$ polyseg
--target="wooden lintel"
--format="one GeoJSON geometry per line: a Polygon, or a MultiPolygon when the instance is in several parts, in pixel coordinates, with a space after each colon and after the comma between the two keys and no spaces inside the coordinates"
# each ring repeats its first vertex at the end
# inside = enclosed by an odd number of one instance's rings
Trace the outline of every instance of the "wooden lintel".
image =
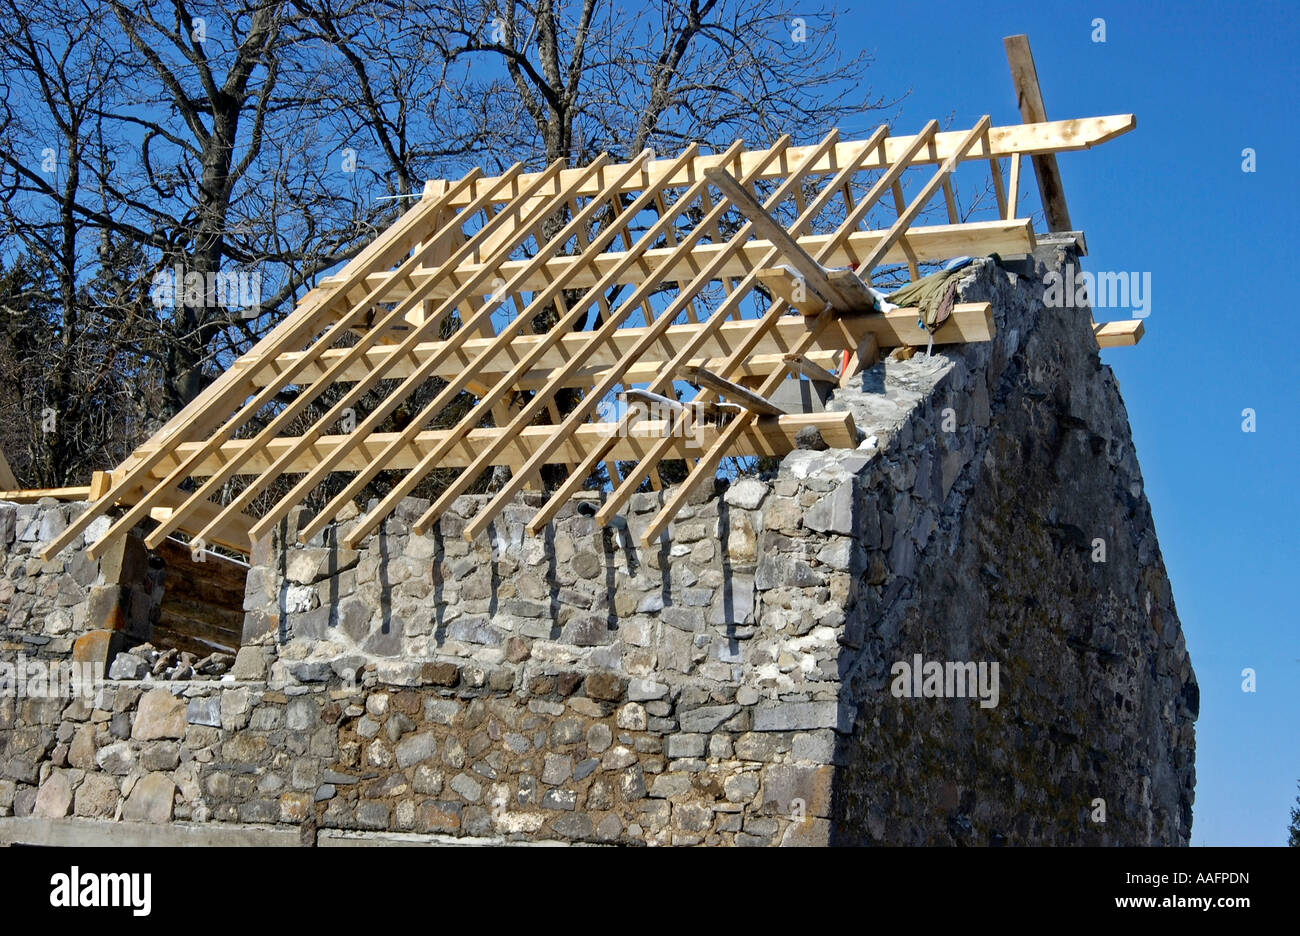
{"type": "Polygon", "coordinates": [[[79,501],[86,500],[90,492],[89,485],[34,489],[20,489],[0,491],[0,501],[7,501],[13,503],[35,503],[43,498],[51,498],[63,501],[79,501]]]}
{"type": "Polygon", "coordinates": [[[95,501],[106,495],[111,488],[113,481],[113,476],[111,471],[94,471],[92,475],[88,496],[88,500],[95,501]]]}

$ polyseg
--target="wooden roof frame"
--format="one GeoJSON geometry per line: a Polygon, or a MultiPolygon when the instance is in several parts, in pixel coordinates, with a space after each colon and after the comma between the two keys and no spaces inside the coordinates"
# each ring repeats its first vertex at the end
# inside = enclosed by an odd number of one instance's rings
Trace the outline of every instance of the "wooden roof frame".
{"type": "MultiPolygon", "coordinates": [[[[856,431],[847,413],[783,414],[769,399],[783,381],[809,376],[845,385],[883,350],[929,343],[915,309],[872,311],[872,273],[883,265],[937,262],[955,255],[1026,254],[1036,245],[1032,222],[1016,216],[1023,161],[1096,146],[1135,128],[1132,114],[995,126],[987,115],[966,130],[941,131],[933,120],[914,135],[893,136],[884,125],[864,140],[842,141],[834,129],[816,144],[795,147],[787,135],[765,148],[748,150],[738,141],[720,153],[702,154],[696,144],[668,160],[644,151],[625,164],[602,155],[587,166],[525,173],[518,164],[492,178],[475,169],[457,181],[430,181],[418,202],[354,259],[303,296],[290,315],[119,466],[96,482],[90,507],[42,551],[47,558],[66,547],[97,518],[121,507],[106,536],[87,547],[92,558],[146,517],[156,524],[145,539],[152,546],[179,531],[201,546],[212,542],[246,551],[336,471],[352,478],[298,533],[305,542],[337,518],[383,470],[398,476],[389,493],[349,526],[343,542],[356,548],[433,469],[460,469],[412,528],[423,533],[487,470],[505,464],[513,473],[464,529],[472,541],[547,464],[568,465],[567,480],[536,509],[526,528],[536,535],[604,461],[612,488],[595,517],[606,525],[645,482],[659,488],[658,465],[665,459],[685,458],[690,471],[641,535],[644,546],[660,538],[693,490],[729,455],[782,455],[794,448],[796,432],[812,425],[831,445],[856,445],[856,431]],[[952,178],[959,165],[983,162],[989,166],[998,217],[966,223],[957,217],[952,178]],[[694,399],[647,420],[632,409],[602,422],[601,405],[620,392],[641,401],[671,398],[682,380],[700,386],[694,399]],[[245,512],[258,495],[283,475],[302,475],[260,518],[245,512]],[[393,430],[389,417],[431,379],[438,391],[404,426],[393,430]],[[348,432],[335,429],[369,392],[383,396],[348,432]],[[921,224],[922,214],[942,192],[947,224],[921,224]],[[889,199],[895,219],[883,230],[863,226],[889,199]],[[569,412],[559,412],[554,395],[563,388],[582,390],[569,412]],[[689,424],[695,411],[732,416],[719,424],[689,424]],[[430,427],[455,402],[463,409],[450,427],[430,427]],[[918,170],[925,180],[907,199],[902,179],[918,170]],[[235,497],[219,498],[228,481],[239,476],[245,485],[235,497]],[[321,412],[310,408],[331,387],[337,398],[321,412]],[[543,311],[554,321],[537,335],[529,327],[543,311]],[[290,387],[297,393],[289,404],[275,402],[290,387]],[[598,325],[580,328],[594,309],[598,325]]],[[[988,303],[961,304],[933,338],[936,344],[990,340],[995,328],[988,303]]],[[[1141,322],[1095,326],[1099,346],[1133,344],[1141,335],[1141,322]]]]}

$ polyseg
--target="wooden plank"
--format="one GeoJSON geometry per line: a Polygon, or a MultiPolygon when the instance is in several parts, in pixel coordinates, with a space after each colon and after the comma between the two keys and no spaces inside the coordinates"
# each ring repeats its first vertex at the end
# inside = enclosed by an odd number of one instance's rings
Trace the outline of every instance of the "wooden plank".
{"type": "Polygon", "coordinates": [[[838,309],[847,309],[845,297],[829,278],[826,272],[785,228],[768,213],[740,182],[723,168],[715,167],[705,170],[705,177],[727,197],[753,226],[787,261],[813,290],[838,309]]]}
{"type": "Polygon", "coordinates": [[[106,495],[112,487],[112,473],[108,471],[94,471],[92,475],[88,499],[92,501],[97,500],[106,495]]]}
{"type": "Polygon", "coordinates": [[[1099,348],[1134,346],[1138,344],[1144,334],[1144,325],[1142,320],[1122,320],[1103,323],[1093,323],[1093,330],[1099,348]]]}
{"type": "Polygon", "coordinates": [[[688,365],[681,368],[681,373],[686,380],[698,386],[707,388],[721,395],[725,399],[744,407],[750,411],[759,415],[777,416],[785,414],[785,410],[773,404],[760,394],[755,393],[740,385],[717,375],[706,369],[688,365]]]}
{"type": "Polygon", "coordinates": [[[816,291],[810,288],[806,280],[794,269],[784,266],[757,271],[757,278],[775,295],[784,300],[804,315],[809,316],[817,315],[830,307],[828,301],[816,291]]]}
{"type": "MultiPolygon", "coordinates": [[[[472,463],[482,450],[504,437],[506,441],[495,463],[517,468],[556,436],[555,426],[533,424],[516,433],[508,433],[499,427],[481,427],[472,430],[453,445],[439,461],[440,467],[462,468],[472,463]]],[[[382,451],[401,436],[396,432],[373,433],[355,446],[347,435],[327,435],[316,440],[302,461],[303,471],[314,457],[324,457],[343,447],[339,471],[357,471],[365,467],[382,451]]],[[[641,419],[625,432],[614,437],[609,456],[621,461],[636,461],[645,455],[653,442],[663,437],[671,425],[652,419],[641,419]]],[[[548,464],[579,461],[599,443],[608,439],[617,427],[604,423],[582,423],[570,437],[562,439],[548,464]]],[[[393,470],[409,470],[451,435],[450,429],[423,430],[393,454],[390,466],[393,470]]],[[[764,421],[756,436],[750,436],[735,449],[735,454],[772,454],[786,436],[793,449],[794,423],[782,422],[780,429],[769,429],[764,421]]],[[[291,440],[272,440],[265,450],[250,457],[250,464],[267,463],[284,451],[291,440]]],[[[248,446],[248,440],[236,440],[226,444],[233,449],[248,446]]],[[[810,415],[838,417],[843,414],[793,414],[780,420],[810,415]]],[[[699,426],[700,434],[716,433],[716,427],[699,426]]],[[[684,449],[679,448],[666,457],[683,457],[684,449]]]]}
{"type": "MultiPolygon", "coordinates": [[[[921,262],[936,262],[963,255],[1014,254],[1031,253],[1035,245],[1030,219],[1018,219],[912,227],[908,232],[906,245],[891,244],[878,263],[905,263],[910,257],[921,262]]],[[[566,277],[573,289],[591,286],[621,262],[621,252],[607,252],[594,257],[560,257],[548,261],[537,273],[518,282],[522,291],[543,290],[549,282],[566,277]]],[[[688,255],[675,248],[652,248],[642,255],[647,267],[660,267],[665,259],[673,258],[673,262],[662,270],[662,282],[689,282],[695,275],[694,269],[708,265],[728,248],[727,244],[699,244],[688,255]]],[[[768,269],[777,258],[766,259],[774,249],[768,240],[756,239],[730,251],[728,261],[717,268],[717,279],[742,277],[758,269],[768,269]]],[[[851,233],[826,254],[825,267],[846,267],[857,264],[886,238],[887,232],[874,230],[851,233]]],[[[449,294],[454,288],[433,272],[417,271],[408,280],[418,288],[435,279],[430,294],[449,294]]],[[[817,255],[828,242],[830,235],[802,235],[795,239],[804,251],[817,255]]],[[[385,294],[386,301],[399,301],[408,296],[412,287],[405,282],[383,280],[392,284],[385,294]]],[[[511,260],[492,267],[495,274],[510,279],[529,261],[511,260]]],[[[622,272],[614,282],[627,285],[640,285],[644,279],[644,271],[633,269],[622,272]]],[[[483,265],[462,265],[456,269],[460,277],[478,274],[483,265]]]]}
{"type": "Polygon", "coordinates": [[[839,386],[839,377],[810,359],[807,354],[788,354],[782,356],[783,362],[790,368],[792,373],[798,374],[812,380],[839,386]]]}
{"type": "Polygon", "coordinates": [[[1003,218],[1009,217],[1007,210],[1006,192],[1001,164],[998,159],[990,159],[990,166],[991,176],[994,186],[995,200],[998,211],[998,217],[1003,218]]]}
{"type": "MultiPolygon", "coordinates": [[[[1048,121],[1030,45],[1026,34],[1004,37],[1004,45],[1022,119],[1026,124],[1039,124],[1048,121]]],[[[1033,156],[1033,166],[1050,232],[1073,231],[1055,153],[1041,153],[1033,156]]]]}
{"type": "MultiPolygon", "coordinates": [[[[1008,156],[1017,151],[1029,153],[1075,151],[1100,145],[1134,129],[1137,121],[1132,113],[1030,124],[1024,123],[991,128],[989,141],[965,157],[971,159],[1008,156]]],[[[844,165],[857,161],[863,155],[864,141],[845,141],[809,166],[811,175],[831,174],[844,165]]],[[[685,187],[702,176],[704,169],[729,163],[717,155],[704,155],[675,175],[663,178],[659,184],[668,187],[685,187]]],[[[882,152],[861,162],[862,170],[882,169],[898,161],[900,155],[913,141],[913,135],[892,136],[882,152]]],[[[940,164],[954,152],[962,136],[962,131],[949,131],[937,134],[933,146],[917,163],[940,164]]],[[[604,186],[614,174],[611,166],[577,191],[579,195],[590,195],[604,186]]],[[[759,161],[755,153],[747,152],[733,165],[736,175],[752,175],[752,169],[759,161]]],[[[774,166],[753,176],[758,181],[782,177],[785,173],[784,167],[774,166]]],[[[549,190],[554,191],[576,178],[576,170],[569,169],[551,184],[549,190]]],[[[788,155],[790,163],[800,162],[814,147],[810,146],[791,148],[788,155]]],[[[647,179],[668,160],[650,162],[646,170],[647,179]]],[[[625,192],[641,191],[646,182],[629,184],[625,192]]],[[[486,179],[474,184],[473,195],[477,193],[492,180],[486,179]]],[[[458,197],[466,200],[470,192],[458,197]]]]}
{"type": "Polygon", "coordinates": [[[6,501],[14,503],[35,503],[43,498],[51,498],[63,501],[80,501],[88,499],[90,492],[90,485],[34,489],[19,489],[0,491],[0,501],[6,501]]]}
{"type": "Polygon", "coordinates": [[[958,214],[954,192],[952,188],[950,176],[944,176],[941,183],[945,199],[945,203],[949,224],[957,224],[961,222],[958,214]]]}
{"type": "Polygon", "coordinates": [[[1018,210],[1018,204],[1022,158],[1021,153],[1013,153],[1010,159],[1010,165],[1008,186],[1006,198],[1007,206],[1004,216],[1006,220],[1011,220],[1016,217],[1018,210]]]}
{"type": "MultiPolygon", "coordinates": [[[[628,374],[644,375],[646,365],[669,360],[699,333],[696,323],[670,326],[659,340],[636,361],[627,364],[629,351],[648,331],[644,326],[620,328],[608,341],[594,350],[574,380],[576,385],[593,383],[590,376],[612,366],[625,366],[628,374]]],[[[526,335],[517,337],[508,348],[493,348],[490,341],[470,339],[443,360],[433,374],[444,379],[454,377],[481,356],[478,373],[483,381],[493,381],[536,348],[541,336],[526,335]]],[[[353,375],[364,376],[367,364],[383,362],[391,377],[405,377],[417,367],[412,358],[425,359],[434,355],[443,345],[440,341],[420,344],[412,355],[393,360],[392,349],[375,348],[340,379],[347,380],[353,375]]],[[[697,345],[697,356],[688,362],[717,369],[707,361],[727,355],[752,327],[752,320],[727,321],[697,345]]],[[[547,348],[535,363],[536,370],[520,377],[520,386],[529,387],[546,380],[551,371],[562,367],[589,337],[581,333],[562,335],[558,344],[547,348]]],[[[759,356],[786,353],[808,326],[806,322],[789,316],[761,338],[753,355],[759,356]]],[[[854,329],[852,347],[865,331],[884,324],[866,318],[873,313],[850,313],[838,316],[854,329]]],[[[890,327],[878,337],[883,348],[905,344],[890,327]]],[[[818,348],[828,351],[837,350],[837,338],[821,340],[818,348]]],[[[886,321],[906,322],[901,309],[886,313],[886,321]]],[[[769,373],[780,362],[771,362],[769,366],[753,369],[749,373],[769,373]]],[[[644,382],[639,375],[632,383],[644,382]]]]}
{"type": "MultiPolygon", "coordinates": [[[[920,278],[919,266],[916,258],[904,240],[901,245],[905,251],[910,281],[915,281],[920,278]]],[[[901,216],[906,207],[906,202],[900,182],[895,181],[892,186],[892,193],[896,211],[896,217],[901,216]]],[[[871,271],[867,272],[867,282],[871,281],[871,271]]]]}

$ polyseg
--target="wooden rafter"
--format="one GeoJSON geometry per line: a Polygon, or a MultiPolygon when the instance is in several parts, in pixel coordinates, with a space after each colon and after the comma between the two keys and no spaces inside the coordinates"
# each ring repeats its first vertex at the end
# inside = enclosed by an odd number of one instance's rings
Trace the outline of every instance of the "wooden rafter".
{"type": "MultiPolygon", "coordinates": [[[[1004,38],[1004,45],[1022,119],[1027,123],[1045,122],[1047,118],[1036,69],[1027,35],[1020,34],[1004,38]]],[[[1033,155],[1033,165],[1048,226],[1049,232],[1061,232],[1073,230],[1065,199],[1064,190],[1055,154],[1047,152],[1033,155]]]]}
{"type": "MultiPolygon", "coordinates": [[[[385,470],[393,477],[388,494],[350,526],[344,541],[356,547],[434,470],[458,470],[412,527],[422,533],[494,466],[508,467],[513,474],[465,528],[467,538],[479,537],[521,489],[537,483],[545,464],[569,465],[568,475],[527,523],[536,534],[604,461],[612,487],[596,518],[606,524],[643,484],[657,485],[663,459],[686,459],[690,474],[651,521],[645,541],[661,536],[692,488],[713,474],[726,455],[783,455],[809,425],[833,446],[855,446],[857,434],[845,413],[785,413],[769,401],[784,380],[806,378],[844,386],[888,348],[929,342],[913,308],[876,313],[870,277],[881,266],[904,263],[915,277],[921,263],[968,255],[1027,253],[1036,245],[1031,220],[1015,218],[1022,158],[1094,146],[1133,128],[1132,115],[994,127],[986,116],[969,130],[940,132],[934,120],[913,135],[893,136],[882,126],[866,140],[843,141],[835,130],[808,147],[783,138],[768,148],[748,150],[738,141],[723,152],[702,155],[694,145],[676,157],[614,163],[606,156],[572,170],[558,162],[531,174],[516,166],[491,179],[476,170],[457,181],[430,182],[419,202],[353,260],[305,294],[289,317],[112,472],[84,491],[91,505],[41,553],[51,557],[112,509],[118,512],[106,536],[88,548],[93,557],[139,522],[154,523],[145,540],[154,546],[175,532],[237,549],[266,534],[337,472],[351,476],[324,508],[299,527],[302,540],[318,535],[385,470]],[[954,211],[953,176],[967,162],[992,175],[997,217],[961,222],[954,211]],[[602,418],[603,404],[621,397],[660,405],[658,418],[602,418]],[[918,225],[920,214],[942,194],[948,223],[918,225]],[[417,412],[392,428],[394,415],[433,381],[417,412]],[[702,388],[687,404],[675,400],[684,379],[702,388]],[[891,196],[897,213],[877,227],[875,211],[891,196]],[[920,170],[927,176],[909,200],[902,183],[920,170]],[[538,335],[531,326],[544,315],[554,324],[538,335]],[[356,414],[351,432],[338,431],[346,414],[356,414]]],[[[983,303],[958,305],[933,340],[938,344],[988,340],[994,332],[992,309],[983,303]]],[[[1142,326],[1111,322],[1094,329],[1103,347],[1136,342],[1142,326]]]]}

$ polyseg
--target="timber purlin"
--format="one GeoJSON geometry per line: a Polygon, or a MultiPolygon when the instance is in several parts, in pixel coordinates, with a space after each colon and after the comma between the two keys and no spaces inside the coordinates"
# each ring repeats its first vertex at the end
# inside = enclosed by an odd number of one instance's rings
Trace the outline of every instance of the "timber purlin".
{"type": "MultiPolygon", "coordinates": [[[[786,135],[767,148],[747,149],[738,141],[720,153],[702,154],[695,143],[676,158],[656,159],[648,151],[621,165],[604,154],[586,166],[524,173],[518,165],[493,178],[476,169],[457,181],[432,181],[416,204],[357,257],[306,294],[289,317],[112,472],[97,475],[90,507],[42,552],[50,558],[112,508],[122,508],[106,535],[87,547],[92,558],[146,517],[156,525],[145,539],[154,548],[179,531],[199,547],[208,542],[247,550],[337,472],[352,476],[298,533],[303,542],[343,515],[382,471],[393,479],[387,495],[348,526],[344,541],[353,548],[434,470],[455,471],[412,529],[422,533],[492,468],[512,472],[464,529],[469,540],[483,533],[518,492],[536,482],[544,465],[565,465],[568,477],[542,498],[526,528],[536,535],[604,462],[611,487],[595,518],[607,525],[642,484],[661,485],[658,468],[665,459],[685,459],[689,473],[648,524],[642,544],[659,539],[695,487],[714,476],[725,457],[784,456],[809,426],[834,447],[853,447],[859,435],[847,413],[787,413],[769,401],[785,379],[847,384],[889,349],[930,344],[915,308],[876,312],[873,274],[895,263],[919,276],[919,265],[965,256],[1028,254],[1037,245],[1031,219],[1016,217],[1024,157],[1054,173],[1053,153],[1090,148],[1134,129],[1132,114],[995,127],[986,115],[965,130],[940,131],[932,120],[918,134],[894,136],[883,126],[863,141],[843,141],[834,129],[816,144],[796,147],[786,135]],[[968,163],[991,179],[997,217],[958,218],[953,178],[968,163]],[[257,518],[247,512],[269,489],[284,490],[289,476],[301,476],[257,518]],[[418,413],[394,430],[393,421],[428,386],[418,413]],[[940,196],[945,224],[917,224],[940,196]],[[600,421],[618,399],[644,405],[614,407],[618,420],[600,421]],[[922,180],[909,199],[902,183],[918,173],[922,180]],[[677,405],[677,391],[694,384],[698,392],[677,405]],[[338,431],[348,413],[356,428],[338,431]],[[884,213],[888,226],[869,226],[884,213]]],[[[959,304],[933,336],[934,345],[989,341],[996,327],[989,303],[959,304]]],[[[1094,325],[1099,347],[1135,344],[1142,335],[1141,321],[1094,325]]],[[[1023,49],[1009,44],[1019,96],[1042,108],[1023,49]]],[[[1055,218],[1065,215],[1059,180],[1038,176],[1055,218]]]]}

